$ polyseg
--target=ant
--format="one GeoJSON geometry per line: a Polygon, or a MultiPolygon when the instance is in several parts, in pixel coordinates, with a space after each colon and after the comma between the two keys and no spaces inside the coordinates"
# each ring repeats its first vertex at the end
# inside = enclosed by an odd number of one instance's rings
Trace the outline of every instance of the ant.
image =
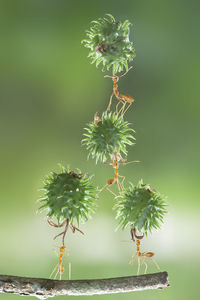
{"type": "Polygon", "coordinates": [[[131,257],[130,264],[133,264],[134,262],[135,257],[138,255],[138,266],[137,275],[139,275],[140,267],[140,262],[144,263],[145,265],[145,271],[144,273],[146,274],[148,266],[145,260],[147,259],[151,259],[154,263],[158,269],[159,271],[160,269],[160,268],[156,261],[152,258],[155,254],[156,253],[150,252],[146,252],[148,251],[142,252],[140,252],[140,240],[143,239],[144,235],[144,234],[141,236],[136,235],[136,228],[132,228],[134,229],[131,229],[131,238],[134,243],[136,237],[136,247],[137,245],[136,253],[131,257]]]}
{"type": "Polygon", "coordinates": [[[110,192],[116,197],[117,195],[111,191],[108,187],[115,183],[116,183],[118,187],[119,193],[124,189],[124,184],[125,176],[123,176],[119,175],[119,165],[125,165],[136,162],[140,162],[139,161],[135,161],[127,162],[126,161],[119,153],[115,152],[114,152],[112,161],[110,162],[106,162],[103,164],[107,164],[112,165],[115,173],[115,175],[113,179],[109,179],[107,182],[107,183],[100,191],[100,192],[104,190],[105,188],[110,192]],[[123,179],[121,181],[120,183],[119,177],[123,179]],[[120,163],[119,161],[121,160],[122,162],[120,163]]]}
{"type": "MultiPolygon", "coordinates": [[[[60,254],[58,255],[57,251],[56,254],[59,259],[59,262],[58,263],[53,270],[49,278],[51,278],[55,272],[57,268],[57,271],[54,278],[55,280],[59,272],[60,276],[60,281],[62,276],[62,275],[64,272],[64,267],[63,262],[64,256],[63,256],[65,252],[66,248],[63,244],[60,248],[60,254]]],[[[71,278],[71,265],[69,262],[69,281],[71,278]]],[[[67,253],[67,257],[69,254],[70,253],[67,253]]]]}
{"type": "Polygon", "coordinates": [[[116,107],[116,112],[119,116],[120,112],[123,117],[124,115],[134,101],[134,99],[130,96],[126,94],[127,95],[121,94],[119,93],[118,88],[117,82],[119,81],[119,78],[125,76],[132,67],[132,65],[124,74],[120,76],[120,77],[115,74],[113,74],[113,76],[106,75],[103,77],[108,78],[112,78],[113,82],[113,91],[111,95],[109,103],[107,108],[106,111],[109,111],[111,106],[112,102],[113,95],[117,96],[116,97],[119,101],[116,107]],[[118,106],[121,102],[122,104],[122,106],[118,113],[118,106]],[[125,108],[127,102],[129,104],[126,109],[125,108]],[[125,112],[124,110],[125,109],[125,112]]]}

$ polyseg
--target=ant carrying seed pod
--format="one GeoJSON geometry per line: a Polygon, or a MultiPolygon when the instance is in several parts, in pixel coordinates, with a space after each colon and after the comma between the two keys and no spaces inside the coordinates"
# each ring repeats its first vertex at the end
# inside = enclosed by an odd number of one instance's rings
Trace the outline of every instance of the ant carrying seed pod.
{"type": "Polygon", "coordinates": [[[139,275],[140,268],[141,262],[141,260],[143,264],[144,262],[145,267],[145,271],[144,273],[146,274],[148,266],[145,260],[147,259],[151,259],[158,269],[159,270],[161,269],[153,257],[156,254],[152,252],[146,252],[148,251],[142,252],[140,252],[140,240],[143,239],[144,235],[144,234],[141,236],[136,235],[136,228],[132,228],[134,229],[131,229],[131,238],[134,243],[136,237],[136,244],[137,248],[136,251],[131,258],[129,264],[133,264],[134,262],[135,257],[138,255],[138,266],[137,275],[139,275]]]}
{"type": "Polygon", "coordinates": [[[117,195],[111,191],[108,187],[115,183],[116,183],[118,188],[119,194],[124,188],[124,184],[125,176],[123,176],[119,175],[119,165],[127,165],[133,163],[138,162],[140,161],[136,161],[126,162],[126,158],[125,160],[119,153],[115,152],[114,152],[112,161],[110,162],[106,162],[103,164],[107,164],[112,165],[112,166],[114,170],[115,175],[113,179],[109,179],[107,182],[107,183],[100,191],[100,192],[104,190],[105,188],[110,192],[116,197],[117,195]],[[120,178],[122,178],[121,182],[120,179],[120,178]],[[120,162],[121,161],[123,162],[120,162]]]}
{"type": "Polygon", "coordinates": [[[122,94],[119,93],[118,88],[117,82],[119,81],[119,78],[122,77],[128,73],[128,71],[133,67],[130,67],[124,74],[119,77],[115,74],[113,74],[113,76],[106,75],[103,77],[108,78],[112,78],[113,82],[113,91],[110,97],[110,100],[107,108],[106,111],[109,111],[112,103],[112,100],[114,94],[119,101],[117,105],[116,106],[116,113],[119,115],[121,112],[122,118],[126,112],[134,101],[134,100],[131,96],[122,94]],[[122,104],[122,105],[118,113],[118,107],[121,102],[122,104]],[[126,104],[128,103],[128,105],[126,109],[125,108],[126,104]],[[125,111],[123,110],[125,109],[125,111]]]}

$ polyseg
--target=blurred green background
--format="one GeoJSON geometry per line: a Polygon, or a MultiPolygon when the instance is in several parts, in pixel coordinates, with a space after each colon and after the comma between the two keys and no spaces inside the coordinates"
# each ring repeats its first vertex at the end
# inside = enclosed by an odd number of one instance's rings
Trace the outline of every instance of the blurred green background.
{"type": "MultiPolygon", "coordinates": [[[[129,149],[128,160],[141,160],[140,164],[121,167],[119,172],[126,177],[126,182],[131,181],[135,183],[141,178],[162,193],[168,196],[169,213],[162,228],[143,241],[142,250],[153,251],[162,270],[168,271],[171,287],[161,291],[148,291],[136,293],[98,296],[102,299],[130,299],[134,297],[138,299],[186,299],[197,296],[200,264],[200,252],[199,231],[200,221],[198,192],[199,176],[199,112],[200,108],[199,95],[199,21],[198,14],[200,6],[199,1],[170,0],[166,1],[130,0],[100,1],[36,0],[0,1],[1,54],[0,59],[0,191],[0,234],[1,238],[0,255],[0,273],[5,274],[36,277],[48,277],[57,261],[53,248],[59,245],[59,241],[54,242],[52,237],[59,232],[48,226],[44,215],[36,214],[43,177],[52,170],[58,170],[59,162],[95,175],[94,182],[101,187],[113,176],[113,168],[86,159],[88,153],[81,145],[83,130],[86,123],[92,120],[96,111],[102,112],[107,105],[112,89],[112,81],[104,78],[101,70],[90,64],[87,57],[88,51],[80,44],[91,21],[109,12],[121,20],[128,19],[133,23],[130,37],[134,42],[137,55],[133,62],[134,68],[119,83],[119,90],[132,96],[137,100],[125,116],[136,131],[136,145],[129,149]]],[[[99,199],[97,215],[80,228],[85,232],[85,236],[68,234],[67,245],[70,251],[73,279],[117,277],[136,274],[137,265],[129,266],[128,262],[135,249],[135,245],[121,242],[121,240],[130,239],[129,232],[114,231],[116,223],[112,209],[113,197],[105,190],[99,199]]],[[[0,299],[21,299],[20,296],[1,294],[0,299]]],[[[155,266],[149,263],[148,272],[156,272],[155,266]]]]}

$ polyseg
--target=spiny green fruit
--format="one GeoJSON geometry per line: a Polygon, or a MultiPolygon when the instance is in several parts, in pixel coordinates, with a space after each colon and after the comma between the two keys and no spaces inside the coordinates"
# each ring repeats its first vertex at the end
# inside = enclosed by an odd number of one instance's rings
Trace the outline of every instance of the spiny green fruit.
{"type": "Polygon", "coordinates": [[[86,147],[89,152],[88,157],[96,158],[96,164],[99,160],[103,162],[107,160],[112,159],[114,152],[120,153],[127,155],[126,146],[135,144],[133,142],[135,139],[133,135],[134,130],[129,127],[129,123],[123,120],[123,118],[115,113],[109,112],[108,114],[107,112],[102,114],[101,120],[98,116],[98,122],[95,121],[88,124],[88,127],[84,129],[88,132],[84,134],[85,138],[81,141],[86,147]]]}
{"type": "Polygon", "coordinates": [[[87,221],[90,215],[95,211],[96,205],[97,194],[97,190],[91,183],[91,178],[86,175],[83,175],[80,171],[74,172],[69,169],[62,167],[62,171],[59,173],[53,172],[46,177],[43,190],[44,194],[40,201],[43,205],[38,209],[43,210],[44,208],[47,212],[47,217],[50,218],[57,217],[58,225],[67,219],[73,223],[75,219],[79,225],[79,221],[87,221]]]}
{"type": "Polygon", "coordinates": [[[106,17],[100,18],[96,21],[91,22],[93,23],[90,29],[86,33],[88,38],[83,40],[82,42],[84,46],[90,49],[88,57],[92,58],[91,59],[91,63],[97,62],[96,63],[97,68],[100,63],[104,64],[103,65],[103,71],[108,70],[112,67],[113,73],[121,72],[124,68],[128,71],[128,61],[132,61],[135,56],[135,51],[132,44],[129,40],[129,34],[130,30],[129,27],[131,24],[127,19],[123,22],[114,20],[116,19],[110,14],[107,14],[106,17]]]}
{"type": "Polygon", "coordinates": [[[166,208],[167,204],[164,196],[160,195],[156,190],[152,190],[148,184],[143,184],[143,181],[141,180],[136,187],[132,183],[127,189],[126,188],[118,198],[114,208],[116,211],[116,218],[118,221],[118,228],[120,227],[123,229],[129,225],[133,228],[135,228],[139,231],[143,231],[147,234],[152,232],[152,229],[160,228],[160,223],[162,223],[164,214],[167,212],[166,208]]]}

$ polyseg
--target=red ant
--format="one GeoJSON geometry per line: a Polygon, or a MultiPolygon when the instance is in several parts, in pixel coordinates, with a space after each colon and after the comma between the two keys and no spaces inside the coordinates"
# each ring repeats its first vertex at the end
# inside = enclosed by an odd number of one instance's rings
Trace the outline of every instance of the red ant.
{"type": "Polygon", "coordinates": [[[111,191],[108,187],[115,183],[117,184],[119,192],[120,192],[124,189],[124,185],[123,185],[125,178],[125,176],[123,176],[119,175],[119,165],[125,165],[136,162],[140,162],[139,161],[135,161],[127,162],[126,161],[119,153],[115,152],[113,156],[113,158],[111,162],[106,162],[103,164],[107,164],[112,165],[115,173],[115,175],[113,179],[109,179],[107,182],[107,183],[100,191],[100,192],[104,190],[105,188],[109,191],[116,197],[117,195],[111,191]],[[120,183],[119,177],[123,179],[121,181],[120,183]],[[119,163],[120,159],[123,162],[119,163]]]}
{"type": "MultiPolygon", "coordinates": [[[[64,222],[59,225],[50,220],[47,220],[50,226],[56,227],[57,228],[62,227],[65,225],[65,230],[54,237],[54,240],[58,237],[62,235],[63,236],[62,241],[62,245],[60,248],[60,254],[58,255],[56,251],[56,255],[59,257],[59,261],[58,263],[53,270],[50,276],[50,278],[52,277],[56,270],[57,268],[57,272],[54,278],[54,280],[57,276],[59,272],[60,276],[60,281],[61,279],[61,277],[64,272],[63,257],[66,248],[64,244],[64,240],[69,226],[73,233],[75,233],[75,231],[79,231],[80,233],[84,235],[84,233],[70,222],[69,219],[65,219],[64,222]]],[[[71,278],[71,265],[69,262],[69,281],[71,278]]],[[[69,255],[68,253],[67,256],[69,255]]]]}
{"type": "MultiPolygon", "coordinates": [[[[59,262],[58,263],[53,270],[49,278],[51,278],[55,272],[57,268],[57,271],[54,278],[55,280],[59,272],[60,276],[59,280],[60,279],[61,280],[62,275],[64,272],[64,267],[63,262],[64,256],[63,256],[66,249],[66,248],[64,245],[60,247],[60,254],[58,255],[57,251],[56,254],[59,259],[59,262]]],[[[71,263],[69,263],[69,281],[71,278],[71,263]]],[[[67,253],[67,257],[69,254],[70,253],[67,253]]]]}
{"type": "Polygon", "coordinates": [[[140,267],[140,261],[145,264],[145,271],[144,273],[146,274],[148,266],[145,260],[147,259],[151,259],[154,263],[158,269],[159,270],[160,270],[159,266],[156,261],[152,258],[155,254],[156,253],[150,252],[146,252],[148,251],[142,252],[140,252],[140,241],[144,236],[144,234],[141,236],[136,235],[136,229],[135,228],[131,229],[131,238],[134,242],[136,237],[136,247],[137,245],[136,253],[131,257],[130,264],[133,264],[134,262],[135,257],[138,255],[138,266],[137,275],[139,275],[140,267]]]}
{"type": "Polygon", "coordinates": [[[134,100],[131,96],[122,94],[119,93],[118,88],[117,82],[119,81],[119,78],[122,77],[128,73],[128,71],[133,67],[130,67],[124,74],[119,77],[115,74],[112,75],[114,76],[105,75],[104,77],[112,78],[113,82],[113,91],[111,95],[109,103],[107,108],[106,111],[109,111],[112,103],[112,98],[114,94],[119,101],[116,107],[116,113],[119,114],[121,113],[122,117],[124,115],[134,101],[134,100]],[[118,106],[121,102],[122,104],[122,106],[118,113],[118,106]],[[124,112],[124,110],[127,102],[129,104],[124,112]]]}
{"type": "Polygon", "coordinates": [[[55,272],[58,266],[57,274],[56,272],[56,274],[54,278],[54,279],[56,278],[58,273],[60,274],[60,279],[61,281],[61,277],[64,272],[63,260],[63,256],[66,248],[65,247],[64,245],[60,247],[60,254],[59,256],[56,252],[57,257],[58,255],[59,261],[57,265],[56,265],[51,274],[49,278],[53,277],[52,276],[55,272]]]}

